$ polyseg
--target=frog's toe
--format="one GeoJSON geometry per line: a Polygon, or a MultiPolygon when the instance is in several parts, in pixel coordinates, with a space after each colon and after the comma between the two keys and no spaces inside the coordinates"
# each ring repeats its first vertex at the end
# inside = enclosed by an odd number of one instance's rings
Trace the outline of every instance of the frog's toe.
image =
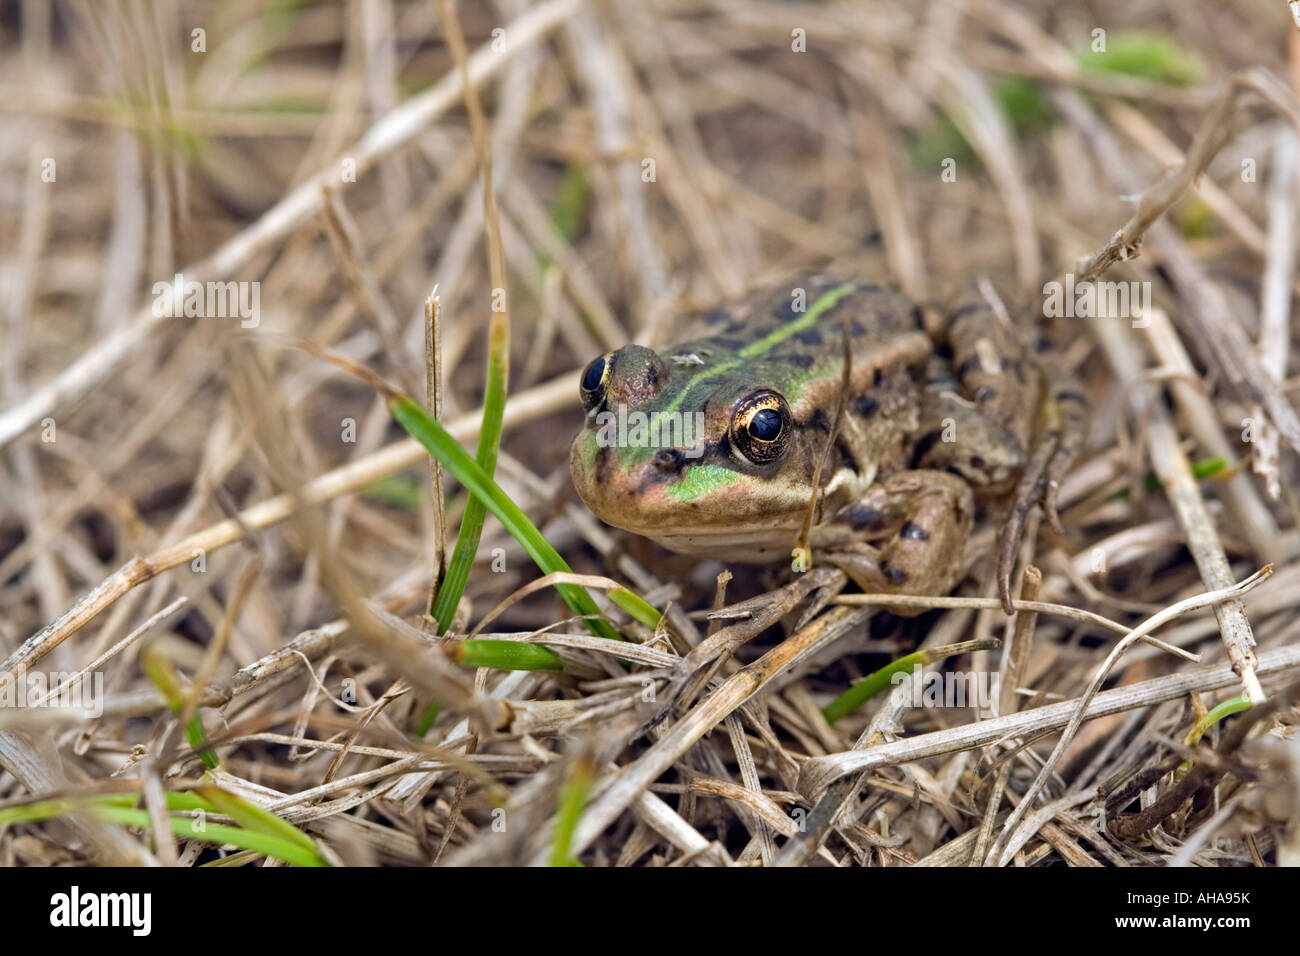
{"type": "Polygon", "coordinates": [[[860,543],[849,543],[826,554],[827,561],[839,568],[865,592],[870,593],[884,591],[889,581],[882,569],[879,551],[871,546],[860,543]]]}

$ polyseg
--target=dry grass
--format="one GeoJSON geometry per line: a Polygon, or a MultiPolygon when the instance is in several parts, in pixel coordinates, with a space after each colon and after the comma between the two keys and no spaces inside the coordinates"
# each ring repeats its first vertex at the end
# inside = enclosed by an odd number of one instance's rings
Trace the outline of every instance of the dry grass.
{"type": "MultiPolygon", "coordinates": [[[[1275,865],[1300,863],[1300,758],[1294,697],[1300,672],[1297,367],[1292,357],[1300,36],[1282,3],[972,3],[554,0],[459,3],[467,59],[443,33],[448,1],[68,3],[0,3],[0,159],[6,232],[0,240],[0,670],[103,676],[102,715],[65,707],[0,707],[0,810],[50,797],[138,791],[155,822],[206,770],[183,727],[196,712],[222,765],[206,776],[309,832],[336,863],[542,864],[571,854],[587,865],[1275,865]],[[1060,319],[1047,330],[1094,403],[1089,443],[1059,492],[1065,536],[1031,518],[1016,619],[994,599],[991,521],[976,530],[964,585],[911,619],[883,613],[825,565],[801,575],[676,558],[597,524],[572,492],[567,469],[580,367],[608,348],[672,341],[688,314],[810,269],[890,278],[919,300],[938,301],[974,278],[994,283],[1020,322],[1043,305],[1043,283],[1068,272],[1150,283],[1154,307],[1139,319],[1060,319]],[[593,592],[628,642],[592,638],[546,586],[518,545],[490,518],[455,626],[438,639],[425,615],[441,542],[454,540],[466,497],[390,419],[381,396],[292,342],[307,338],[431,400],[462,444],[477,435],[490,325],[511,343],[510,392],[497,479],[587,583],[623,582],[669,612],[653,634],[593,592]],[[919,704],[912,680],[829,726],[820,708],[862,676],[907,653],[970,641],[974,648],[931,669],[1004,678],[992,714],[919,704]],[[188,280],[257,283],[258,321],[157,316],[154,284],[188,280]],[[564,672],[472,670],[455,665],[455,644],[468,635],[548,645],[564,672]],[[1154,76],[1080,65],[1100,26],[1114,55],[1132,30],[1163,36],[1175,59],[1154,76]],[[1188,737],[1206,711],[1241,693],[1258,705],[1188,737]],[[166,660],[183,679],[172,706],[141,663],[166,660]],[[425,297],[437,286],[437,332],[426,341],[425,297]],[[442,708],[424,740],[413,734],[431,698],[442,708]],[[1195,75],[1175,83],[1184,55],[1200,61],[1195,75]],[[508,289],[509,313],[492,310],[495,287],[508,289]],[[486,199],[476,174],[491,157],[486,199]]],[[[227,851],[77,816],[0,827],[0,863],[206,862],[227,851]]]]}

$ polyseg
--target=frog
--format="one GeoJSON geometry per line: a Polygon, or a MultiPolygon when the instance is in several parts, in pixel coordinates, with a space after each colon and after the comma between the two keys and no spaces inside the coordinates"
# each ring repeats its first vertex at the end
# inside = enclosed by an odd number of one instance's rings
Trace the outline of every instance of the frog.
{"type": "MultiPolygon", "coordinates": [[[[967,571],[963,559],[978,509],[1005,501],[1008,508],[998,536],[995,577],[1003,609],[1012,614],[1011,578],[1029,510],[1041,504],[1051,525],[1062,533],[1056,504],[1061,479],[1083,442],[1088,400],[1065,376],[1051,374],[1051,344],[1041,338],[1029,344],[1010,324],[1000,303],[966,289],[946,310],[913,300],[891,285],[831,274],[809,274],[694,318],[695,334],[659,350],[632,343],[594,358],[581,372],[578,392],[587,416],[570,449],[573,486],[591,511],[604,522],[653,540],[673,552],[747,565],[786,561],[799,571],[824,557],[868,593],[929,596],[950,594],[967,571]]],[[[919,614],[915,606],[898,607],[896,613],[919,614]]]]}

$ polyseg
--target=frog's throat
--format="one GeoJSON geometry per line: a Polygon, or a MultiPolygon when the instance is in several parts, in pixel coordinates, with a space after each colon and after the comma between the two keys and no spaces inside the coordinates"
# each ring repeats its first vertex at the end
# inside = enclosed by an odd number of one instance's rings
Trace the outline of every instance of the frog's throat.
{"type": "MultiPolygon", "coordinates": [[[[608,522],[653,540],[671,551],[699,557],[713,558],[732,563],[757,564],[786,559],[797,545],[807,517],[807,510],[803,507],[782,512],[774,512],[749,521],[732,520],[726,523],[703,521],[690,522],[677,519],[674,523],[639,526],[613,516],[601,516],[608,522]]],[[[876,469],[872,463],[865,473],[848,468],[838,468],[823,488],[813,520],[813,531],[847,505],[856,501],[872,482],[876,469]]]]}
{"type": "Polygon", "coordinates": [[[711,558],[727,563],[754,564],[768,564],[790,557],[800,530],[798,525],[783,534],[778,533],[779,529],[770,526],[720,534],[716,528],[707,528],[694,532],[689,529],[681,529],[668,534],[657,532],[649,536],[662,546],[674,552],[700,558],[711,558]]]}

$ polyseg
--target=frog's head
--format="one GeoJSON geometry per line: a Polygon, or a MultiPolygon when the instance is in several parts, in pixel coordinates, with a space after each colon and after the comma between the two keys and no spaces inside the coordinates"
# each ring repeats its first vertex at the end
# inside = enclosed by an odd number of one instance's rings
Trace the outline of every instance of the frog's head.
{"type": "Polygon", "coordinates": [[[570,465],[575,486],[590,509],[607,523],[653,538],[673,550],[739,561],[765,561],[787,552],[806,516],[818,451],[825,445],[813,442],[782,392],[791,384],[778,369],[741,361],[736,355],[682,354],[666,359],[642,346],[630,345],[593,360],[582,373],[579,392],[587,414],[585,426],[572,445],[570,465]]]}

